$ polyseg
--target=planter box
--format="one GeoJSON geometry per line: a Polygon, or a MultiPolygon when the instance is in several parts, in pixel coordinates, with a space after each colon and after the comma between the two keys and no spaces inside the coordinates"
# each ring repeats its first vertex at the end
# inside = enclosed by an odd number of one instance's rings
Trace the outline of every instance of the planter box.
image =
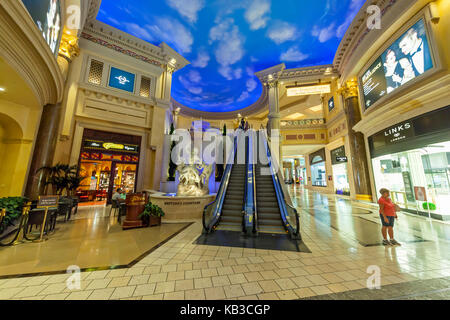
{"type": "Polygon", "coordinates": [[[149,227],[158,226],[162,225],[161,224],[161,217],[158,217],[150,216],[149,223],[149,227]]]}

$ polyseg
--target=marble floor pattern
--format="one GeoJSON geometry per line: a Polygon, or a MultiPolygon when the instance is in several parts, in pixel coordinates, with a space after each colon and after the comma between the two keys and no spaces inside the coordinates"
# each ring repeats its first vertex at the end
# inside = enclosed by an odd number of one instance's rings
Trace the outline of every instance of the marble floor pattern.
{"type": "Polygon", "coordinates": [[[392,285],[403,287],[416,281],[432,279],[448,287],[446,277],[450,277],[450,243],[448,239],[450,224],[431,222],[424,218],[401,213],[397,230],[406,240],[401,247],[384,247],[377,244],[381,235],[372,234],[366,239],[363,231],[379,232],[380,222],[373,217],[375,208],[367,204],[354,202],[334,196],[309,192],[300,188],[291,188],[292,195],[301,215],[301,231],[304,241],[311,253],[195,245],[194,241],[201,235],[202,223],[198,221],[144,258],[132,267],[123,269],[86,272],[81,273],[81,288],[73,290],[68,289],[66,282],[69,276],[65,274],[0,280],[0,299],[64,299],[68,300],[105,299],[172,300],[236,299],[282,300],[313,298],[340,293],[348,293],[367,288],[368,267],[377,266],[381,272],[381,283],[382,289],[392,285]],[[425,241],[409,241],[415,237],[425,241]],[[364,242],[374,242],[365,247],[364,242]]]}
{"type": "Polygon", "coordinates": [[[104,207],[79,208],[79,213],[73,217],[70,221],[57,223],[55,232],[50,233],[47,241],[40,243],[25,242],[11,247],[0,247],[0,278],[15,275],[24,275],[28,274],[64,272],[70,265],[76,265],[82,269],[95,268],[103,268],[127,266],[136,259],[189,225],[188,223],[165,223],[158,227],[134,229],[123,231],[120,225],[117,221],[117,217],[109,216],[109,209],[104,207]]]}

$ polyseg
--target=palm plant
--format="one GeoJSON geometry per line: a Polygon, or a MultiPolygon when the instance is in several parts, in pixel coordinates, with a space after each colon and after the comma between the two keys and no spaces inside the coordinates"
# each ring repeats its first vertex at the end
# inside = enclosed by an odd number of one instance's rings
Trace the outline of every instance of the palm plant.
{"type": "Polygon", "coordinates": [[[82,181],[86,177],[80,177],[78,173],[78,166],[76,165],[71,166],[67,164],[59,163],[50,167],[43,167],[37,170],[39,171],[43,171],[46,176],[45,181],[46,188],[45,192],[47,193],[47,187],[50,186],[52,187],[52,194],[63,195],[65,190],[67,194],[71,193],[79,187],[82,181]]]}

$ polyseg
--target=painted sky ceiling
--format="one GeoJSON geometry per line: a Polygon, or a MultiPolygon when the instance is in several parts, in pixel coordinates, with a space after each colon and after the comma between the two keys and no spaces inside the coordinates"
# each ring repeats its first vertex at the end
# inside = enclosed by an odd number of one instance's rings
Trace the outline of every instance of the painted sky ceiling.
{"type": "Polygon", "coordinates": [[[256,72],[284,62],[288,68],[293,68],[332,63],[340,41],[365,0],[169,0],[103,0],[97,19],[119,29],[156,45],[164,41],[192,63],[174,74],[172,92],[172,96],[179,102],[193,109],[211,112],[225,112],[234,111],[247,107],[258,100],[262,92],[262,85],[254,75],[256,72]]]}

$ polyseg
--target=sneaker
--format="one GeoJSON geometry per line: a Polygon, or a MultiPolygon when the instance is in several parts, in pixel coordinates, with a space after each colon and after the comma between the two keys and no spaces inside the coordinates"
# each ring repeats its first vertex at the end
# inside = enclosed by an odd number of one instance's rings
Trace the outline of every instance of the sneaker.
{"type": "Polygon", "coordinates": [[[399,243],[394,239],[393,238],[390,242],[391,245],[396,246],[394,245],[401,246],[401,244],[399,243]]]}
{"type": "Polygon", "coordinates": [[[387,240],[383,240],[382,243],[384,246],[390,245],[391,243],[387,240]]]}

